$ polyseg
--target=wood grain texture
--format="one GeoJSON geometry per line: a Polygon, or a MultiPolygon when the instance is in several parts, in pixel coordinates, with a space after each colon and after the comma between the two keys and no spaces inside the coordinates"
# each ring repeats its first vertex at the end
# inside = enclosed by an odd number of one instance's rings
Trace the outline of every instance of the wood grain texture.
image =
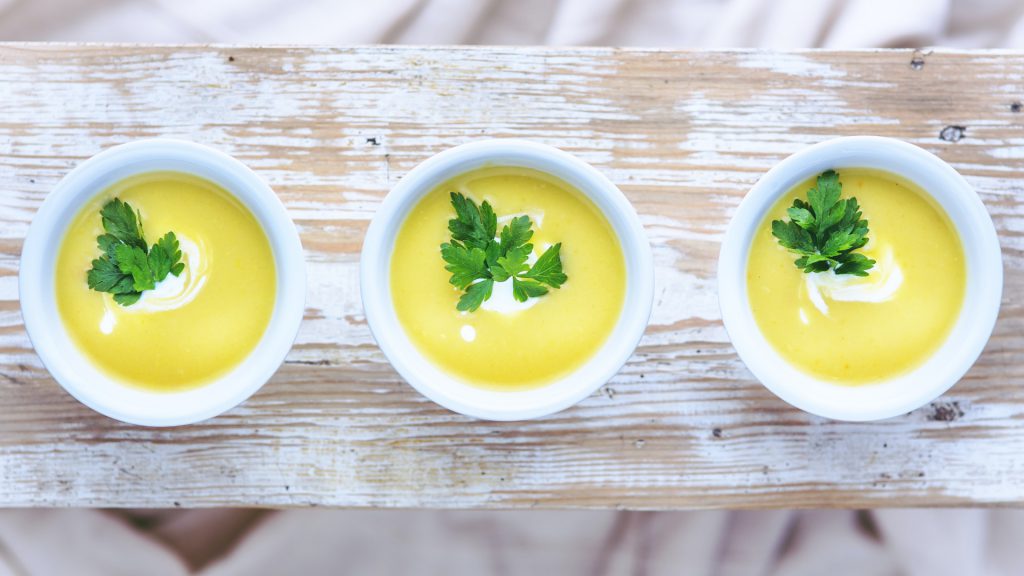
{"type": "Polygon", "coordinates": [[[1024,504],[1024,115],[1014,103],[1024,98],[1024,52],[934,52],[912,67],[912,51],[812,52],[797,53],[495,48],[344,48],[140,47],[20,44],[0,48],[0,505],[174,506],[603,507],[658,508],[1024,504]],[[365,229],[384,195],[405,172],[434,153],[475,138],[521,136],[564,148],[596,166],[620,186],[637,208],[652,242],[658,271],[652,323],[632,360],[608,385],[573,409],[530,423],[484,423],[447,412],[424,399],[399,379],[373,341],[362,315],[357,282],[358,253],[365,229]],[[36,208],[63,175],[84,159],[114,144],[155,136],[185,137],[224,150],[251,166],[273,186],[298,224],[308,261],[308,310],[295,347],[276,377],[247,403],[207,423],[155,431],[124,425],[95,414],[64,393],[39,363],[24,332],[18,308],[17,275],[21,243],[36,208]],[[786,155],[831,136],[874,134],[903,138],[939,155],[963,173],[985,201],[1001,237],[1006,271],[1001,317],[985,353],[966,377],[937,403],[901,417],[865,425],[826,421],[790,408],[761,387],[738,360],[721,325],[714,278],[718,248],[731,212],[759,176],[786,155]]]}

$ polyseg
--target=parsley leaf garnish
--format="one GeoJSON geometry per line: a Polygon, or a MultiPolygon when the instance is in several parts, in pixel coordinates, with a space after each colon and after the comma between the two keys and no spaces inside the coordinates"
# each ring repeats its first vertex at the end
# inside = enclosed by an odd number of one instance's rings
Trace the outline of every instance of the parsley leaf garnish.
{"type": "Polygon", "coordinates": [[[151,290],[169,275],[179,276],[184,269],[177,238],[173,232],[168,232],[151,247],[146,244],[140,214],[127,203],[115,198],[103,205],[100,214],[105,233],[97,237],[97,243],[103,254],[92,262],[92,267],[87,273],[87,283],[90,288],[99,292],[112,293],[114,301],[123,306],[129,306],[137,302],[145,290],[151,290]]]}
{"type": "Polygon", "coordinates": [[[868,221],[861,218],[862,214],[856,198],[841,199],[842,186],[837,172],[829,170],[818,176],[816,186],[807,192],[807,202],[796,198],[787,212],[789,221],[777,220],[772,221],[772,234],[784,248],[799,256],[793,263],[805,273],[822,272],[832,269],[836,274],[850,274],[858,276],[867,276],[875,261],[855,251],[863,247],[868,241],[868,221]]]}
{"type": "Polygon", "coordinates": [[[447,222],[452,241],[441,244],[441,255],[451,276],[449,282],[463,292],[456,307],[459,311],[475,311],[491,296],[495,282],[513,281],[513,296],[520,302],[547,294],[550,288],[558,289],[568,280],[563,272],[560,254],[560,243],[550,246],[531,267],[527,262],[535,246],[529,242],[533,235],[532,222],[527,215],[514,217],[498,232],[497,217],[489,203],[485,201],[479,206],[471,199],[457,192],[451,192],[451,202],[457,217],[447,222]]]}

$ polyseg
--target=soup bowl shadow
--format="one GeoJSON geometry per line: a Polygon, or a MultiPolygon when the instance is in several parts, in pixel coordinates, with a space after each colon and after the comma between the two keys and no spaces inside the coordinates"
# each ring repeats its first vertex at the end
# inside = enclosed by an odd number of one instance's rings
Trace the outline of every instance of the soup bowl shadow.
{"type": "Polygon", "coordinates": [[[276,372],[293,343],[303,316],[305,301],[305,268],[301,244],[296,229],[285,209],[270,187],[243,163],[221,152],[189,141],[169,139],[152,139],[132,142],[107,149],[77,166],[48,194],[32,222],[22,250],[19,273],[19,295],[24,325],[36,352],[52,376],[68,393],[97,412],[127,423],[148,426],[177,426],[202,421],[227,411],[251,396],[276,372]],[[121,382],[96,367],[74,344],[61,319],[55,296],[55,263],[67,228],[86,203],[115,183],[136,175],[164,171],[190,174],[213,182],[235,197],[251,212],[267,236],[275,262],[277,288],[272,315],[261,339],[241,363],[207,384],[181,391],[154,391],[121,382]]]}
{"type": "MultiPolygon", "coordinates": [[[[368,229],[360,260],[361,294],[368,324],[378,344],[398,373],[421,394],[450,410],[480,419],[504,421],[538,418],[564,409],[584,399],[612,378],[631,356],[646,328],[653,302],[654,286],[653,261],[650,246],[635,210],[618,188],[596,169],[574,156],[556,148],[529,141],[510,139],[495,139],[464,144],[431,157],[404,176],[385,198],[368,229]],[[526,167],[553,176],[578,190],[599,208],[619,239],[626,265],[626,290],[623,308],[611,333],[600,349],[577,370],[548,384],[531,389],[503,391],[473,386],[443,371],[424,356],[406,334],[391,303],[390,262],[396,236],[407,215],[424,195],[451,178],[482,167],[526,167]]],[[[438,266],[443,264],[438,254],[438,266]]]]}
{"type": "Polygon", "coordinates": [[[905,414],[927,404],[951,388],[977,360],[992,333],[999,311],[1003,281],[1001,250],[993,223],[983,203],[965,179],[944,161],[917,146],[895,139],[870,136],[836,138],[810,146],[790,156],[768,171],[742,200],[728,228],[720,252],[718,270],[719,299],[724,325],[740,358],[759,381],[781,399],[806,412],[837,420],[862,421],[883,419],[905,414]],[[965,254],[966,288],[962,306],[951,332],[935,353],[914,369],[876,383],[848,386],[821,380],[794,367],[775,351],[757,325],[748,298],[747,263],[753,238],[772,206],[797,185],[828,169],[865,168],[892,173],[914,183],[942,207],[958,233],[965,254]]]}

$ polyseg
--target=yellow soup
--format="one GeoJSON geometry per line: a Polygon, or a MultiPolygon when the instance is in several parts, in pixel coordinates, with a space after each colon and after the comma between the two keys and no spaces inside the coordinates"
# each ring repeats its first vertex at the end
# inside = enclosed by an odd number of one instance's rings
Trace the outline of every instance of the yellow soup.
{"type": "Polygon", "coordinates": [[[390,266],[391,293],[397,316],[411,340],[435,365],[473,385],[502,390],[537,387],[576,370],[603,345],[620,317],[625,293],[625,264],[617,236],[599,209],[579,191],[543,173],[519,168],[488,168],[464,174],[433,189],[412,209],[397,235],[390,266]],[[461,292],[452,286],[438,247],[450,239],[447,223],[454,215],[449,193],[459,191],[479,203],[490,202],[499,219],[499,230],[510,217],[528,214],[533,222],[534,256],[538,256],[550,245],[561,242],[561,258],[568,280],[559,288],[531,301],[528,307],[516,306],[507,282],[495,284],[493,297],[473,313],[455,310],[461,292]]]}
{"type": "Polygon", "coordinates": [[[253,215],[232,195],[209,181],[181,173],[150,173],[123,180],[92,199],[73,220],[66,233],[56,265],[56,300],[62,320],[73,341],[99,368],[127,384],[160,391],[182,390],[206,384],[238,365],[258,345],[273,311],[276,289],[275,264],[267,237],[253,215]],[[91,261],[101,255],[96,239],[103,231],[99,209],[116,196],[140,212],[146,242],[151,245],[170,230],[178,237],[186,269],[177,277],[170,275],[130,307],[116,304],[110,294],[90,290],[86,280],[91,261]]]}
{"type": "Polygon", "coordinates": [[[811,375],[843,384],[863,384],[887,379],[915,368],[932,355],[946,339],[959,314],[965,293],[966,272],[963,251],[957,232],[940,206],[914,185],[894,175],[862,169],[839,170],[843,198],[856,197],[869,224],[869,243],[860,251],[877,262],[865,278],[827,273],[805,274],[792,263],[798,257],[786,251],[771,234],[771,220],[787,219],[786,210],[797,197],[806,200],[806,192],[816,184],[813,179],[797,186],[772,207],[753,239],[747,269],[748,294],[753,314],[764,336],[787,361],[811,375]]]}

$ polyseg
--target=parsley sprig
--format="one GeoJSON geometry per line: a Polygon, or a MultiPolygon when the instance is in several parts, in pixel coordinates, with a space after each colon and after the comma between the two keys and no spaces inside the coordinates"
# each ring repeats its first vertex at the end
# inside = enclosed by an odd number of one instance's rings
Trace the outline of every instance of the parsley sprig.
{"type": "Polygon", "coordinates": [[[789,251],[800,256],[793,263],[805,273],[822,272],[832,269],[837,274],[850,274],[858,276],[867,276],[875,261],[855,251],[863,247],[868,241],[868,221],[861,218],[862,214],[856,198],[840,199],[842,188],[837,171],[829,170],[818,176],[816,185],[807,192],[807,202],[797,198],[787,211],[790,221],[772,220],[772,235],[789,251]]]}
{"type": "Polygon", "coordinates": [[[169,232],[159,239],[157,243],[149,247],[145,241],[140,214],[127,203],[115,198],[105,204],[100,212],[105,233],[97,237],[97,243],[103,254],[92,262],[92,267],[87,273],[88,288],[101,292],[112,293],[114,301],[123,306],[130,306],[139,300],[143,291],[152,289],[169,274],[177,276],[185,269],[177,238],[173,232],[169,232]]]}
{"type": "Polygon", "coordinates": [[[471,199],[457,192],[451,192],[451,202],[457,217],[448,221],[451,242],[441,244],[441,255],[446,264],[445,269],[451,273],[450,283],[464,292],[457,303],[457,310],[471,312],[476,310],[491,296],[494,283],[512,280],[514,298],[521,302],[547,294],[550,288],[558,289],[568,278],[563,272],[560,252],[561,242],[550,246],[531,267],[527,261],[534,247],[529,241],[533,237],[532,222],[527,215],[515,217],[497,233],[497,217],[489,203],[485,201],[479,206],[471,199]]]}

